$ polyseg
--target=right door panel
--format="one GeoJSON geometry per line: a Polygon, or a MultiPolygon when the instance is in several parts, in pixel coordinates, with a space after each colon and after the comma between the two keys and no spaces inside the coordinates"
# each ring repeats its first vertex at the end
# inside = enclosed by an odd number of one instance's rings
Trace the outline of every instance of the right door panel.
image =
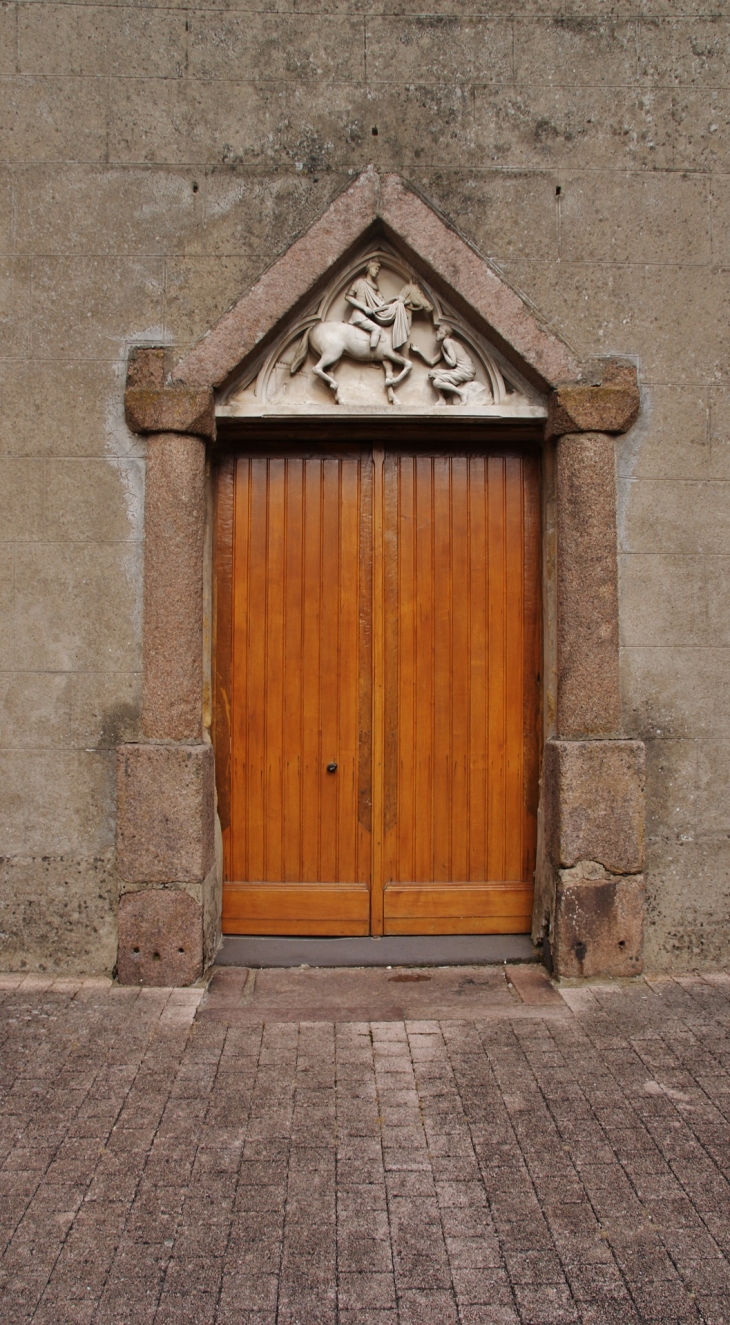
{"type": "Polygon", "coordinates": [[[540,645],[540,584],[539,469],[536,455],[451,453],[438,455],[385,452],[383,478],[383,912],[385,933],[523,932],[530,928],[535,863],[540,645]]]}

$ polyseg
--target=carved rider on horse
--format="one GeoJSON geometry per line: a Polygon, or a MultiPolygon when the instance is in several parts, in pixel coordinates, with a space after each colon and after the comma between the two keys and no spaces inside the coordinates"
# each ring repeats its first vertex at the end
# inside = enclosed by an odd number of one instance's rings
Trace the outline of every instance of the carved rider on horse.
{"type": "Polygon", "coordinates": [[[375,350],[381,335],[380,326],[393,326],[391,346],[396,350],[408,340],[409,327],[403,292],[395,299],[387,301],[378,287],[377,280],[381,265],[378,259],[374,258],[368,262],[366,273],[355,280],[346,295],[346,301],[354,308],[348,322],[370,333],[370,349],[375,350]]]}

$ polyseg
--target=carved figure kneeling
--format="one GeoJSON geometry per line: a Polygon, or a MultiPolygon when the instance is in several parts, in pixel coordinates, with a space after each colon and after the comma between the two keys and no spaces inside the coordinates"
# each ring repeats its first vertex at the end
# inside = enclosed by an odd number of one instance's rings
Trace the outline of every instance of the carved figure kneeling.
{"type": "Polygon", "coordinates": [[[462,404],[466,393],[466,384],[473,382],[476,377],[476,368],[473,361],[463,345],[454,338],[452,326],[442,322],[436,328],[436,339],[439,346],[439,353],[432,359],[416,345],[410,344],[411,351],[419,355],[434,371],[429,371],[428,376],[443,402],[446,394],[456,395],[462,404]],[[442,362],[444,366],[436,367],[442,362]]]}

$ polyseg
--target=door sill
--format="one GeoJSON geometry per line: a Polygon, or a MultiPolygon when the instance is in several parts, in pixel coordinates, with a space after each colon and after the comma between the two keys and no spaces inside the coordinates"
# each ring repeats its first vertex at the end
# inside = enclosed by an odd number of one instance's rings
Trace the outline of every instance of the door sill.
{"type": "Polygon", "coordinates": [[[340,937],[326,938],[226,935],[215,960],[216,965],[254,968],[311,966],[316,967],[487,965],[541,960],[540,950],[534,947],[527,934],[453,935],[392,935],[381,937],[340,937]]]}

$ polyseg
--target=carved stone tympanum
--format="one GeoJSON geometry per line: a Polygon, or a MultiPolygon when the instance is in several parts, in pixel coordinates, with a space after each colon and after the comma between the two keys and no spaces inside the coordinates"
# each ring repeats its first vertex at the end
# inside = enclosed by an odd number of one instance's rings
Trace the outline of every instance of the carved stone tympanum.
{"type": "Polygon", "coordinates": [[[443,408],[460,413],[509,417],[545,417],[546,402],[480,334],[438,296],[395,250],[383,243],[366,251],[333,278],[324,294],[282,332],[272,346],[247,368],[218,402],[218,416],[253,416],[290,414],[371,413],[391,410],[419,414],[443,408]]]}

